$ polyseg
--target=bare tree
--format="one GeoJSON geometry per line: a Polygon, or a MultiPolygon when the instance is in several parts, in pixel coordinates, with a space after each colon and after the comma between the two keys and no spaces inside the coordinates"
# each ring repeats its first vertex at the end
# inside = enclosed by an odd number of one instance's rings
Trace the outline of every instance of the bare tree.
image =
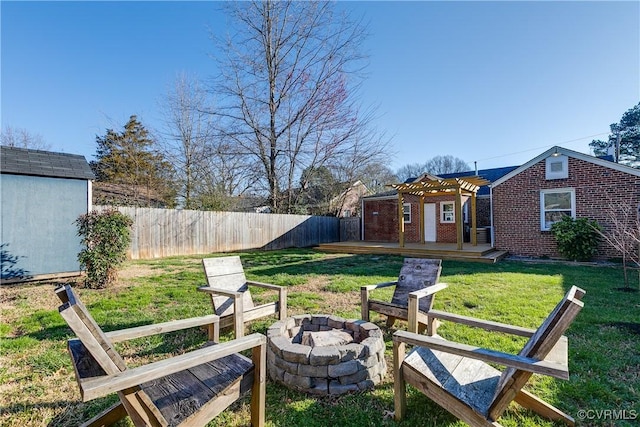
{"type": "Polygon", "coordinates": [[[386,186],[399,182],[399,177],[387,166],[383,163],[379,162],[380,163],[372,163],[365,166],[362,171],[359,178],[366,186],[370,194],[373,194],[389,190],[391,189],[386,186]]]}
{"type": "Polygon", "coordinates": [[[414,163],[405,165],[398,169],[397,174],[402,181],[405,181],[410,178],[415,178],[419,177],[425,173],[436,175],[460,172],[470,171],[471,167],[467,163],[460,159],[449,155],[439,155],[430,159],[424,163],[414,163]]]}
{"type": "MultiPolygon", "coordinates": [[[[621,254],[624,274],[625,288],[630,289],[628,269],[632,266],[638,269],[640,266],[640,207],[634,205],[630,202],[623,203],[617,202],[610,202],[605,211],[606,221],[607,223],[603,230],[596,230],[610,246],[621,254]]],[[[639,274],[639,284],[640,282],[640,270],[638,270],[639,274]]]]}
{"type": "Polygon", "coordinates": [[[356,97],[365,58],[358,51],[365,34],[361,25],[345,16],[336,16],[332,3],[317,2],[269,1],[248,3],[236,2],[227,4],[238,31],[229,37],[223,47],[225,55],[221,68],[222,72],[215,89],[221,96],[221,105],[217,112],[222,119],[222,128],[235,151],[251,158],[261,168],[260,181],[268,190],[270,206],[274,212],[289,212],[295,204],[297,192],[292,190],[299,182],[302,171],[308,168],[318,169],[346,156],[368,158],[384,151],[384,145],[377,139],[364,138],[372,115],[362,113],[356,97]]]}
{"type": "Polygon", "coordinates": [[[460,159],[449,155],[440,156],[440,155],[432,158],[425,163],[425,171],[435,175],[452,173],[470,171],[471,167],[467,163],[460,159]]]}
{"type": "Polygon", "coordinates": [[[229,200],[231,196],[242,194],[246,188],[251,169],[245,162],[244,157],[238,153],[225,141],[226,137],[217,130],[212,103],[206,90],[196,77],[182,73],[177,77],[174,85],[164,99],[163,109],[165,125],[163,135],[165,153],[176,171],[180,189],[179,199],[186,209],[199,209],[218,210],[230,208],[229,200]]]}
{"type": "Polygon", "coordinates": [[[167,157],[176,171],[179,188],[178,198],[185,208],[190,209],[195,207],[194,197],[198,194],[196,187],[202,180],[206,170],[206,161],[207,147],[213,137],[213,127],[211,121],[211,115],[204,112],[208,107],[207,95],[196,78],[183,73],[176,78],[174,86],[165,97],[163,108],[165,122],[163,146],[167,157]]]}
{"type": "Polygon", "coordinates": [[[34,134],[23,128],[15,128],[7,125],[1,132],[0,137],[1,145],[6,146],[20,148],[25,148],[41,150],[50,150],[51,146],[44,141],[43,137],[39,134],[34,134]]]}
{"type": "Polygon", "coordinates": [[[399,168],[396,173],[397,176],[400,181],[403,182],[411,178],[416,178],[420,176],[425,173],[426,169],[426,165],[423,163],[414,163],[410,164],[407,164],[399,168]]]}

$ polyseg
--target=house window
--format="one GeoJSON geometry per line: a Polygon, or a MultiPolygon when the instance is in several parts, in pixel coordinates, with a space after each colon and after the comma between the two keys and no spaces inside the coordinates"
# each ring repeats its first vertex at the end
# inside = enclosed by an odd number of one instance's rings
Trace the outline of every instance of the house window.
{"type": "Polygon", "coordinates": [[[455,202],[441,202],[441,223],[455,223],[455,202]]]}
{"type": "Polygon", "coordinates": [[[541,190],[540,195],[541,219],[541,230],[548,231],[551,229],[552,224],[561,220],[563,216],[567,215],[575,218],[575,190],[571,188],[567,188],[563,189],[541,190]]]}
{"type": "Polygon", "coordinates": [[[568,178],[568,157],[563,155],[552,155],[546,159],[546,172],[545,176],[547,180],[561,179],[568,178]]]}
{"type": "Polygon", "coordinates": [[[403,206],[403,215],[404,223],[411,223],[411,204],[409,203],[404,203],[403,206]]]}

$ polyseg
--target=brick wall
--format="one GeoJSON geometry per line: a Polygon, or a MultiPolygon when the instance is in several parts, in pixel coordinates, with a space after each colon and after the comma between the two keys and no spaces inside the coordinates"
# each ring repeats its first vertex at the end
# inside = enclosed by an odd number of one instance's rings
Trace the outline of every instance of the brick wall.
{"type": "Polygon", "coordinates": [[[364,200],[364,208],[362,213],[364,224],[364,240],[369,241],[398,242],[398,204],[397,200],[389,199],[391,200],[364,200]]]}
{"type": "MultiPolygon", "coordinates": [[[[364,241],[399,242],[398,219],[398,198],[382,200],[365,200],[363,217],[364,223],[364,241]]],[[[457,235],[455,223],[440,223],[441,209],[441,202],[455,200],[450,196],[427,197],[426,203],[436,203],[436,230],[437,242],[446,243],[455,243],[457,235]]],[[[413,196],[406,196],[403,202],[411,204],[411,223],[405,223],[405,243],[417,243],[421,241],[420,230],[420,198],[413,196]]],[[[468,197],[463,197],[461,202],[465,203],[468,197]]]]}
{"type": "MultiPolygon", "coordinates": [[[[572,188],[575,190],[576,206],[576,218],[584,217],[598,221],[605,228],[610,226],[606,219],[606,211],[611,203],[626,203],[631,201],[635,207],[640,201],[640,178],[626,173],[571,157],[568,157],[569,176],[565,179],[545,180],[545,160],[541,161],[501,184],[493,188],[493,202],[495,242],[496,248],[506,250],[515,255],[560,257],[555,240],[551,231],[540,231],[540,190],[547,189],[572,188]]],[[[620,256],[610,247],[602,242],[597,258],[609,258],[620,256]]]]}

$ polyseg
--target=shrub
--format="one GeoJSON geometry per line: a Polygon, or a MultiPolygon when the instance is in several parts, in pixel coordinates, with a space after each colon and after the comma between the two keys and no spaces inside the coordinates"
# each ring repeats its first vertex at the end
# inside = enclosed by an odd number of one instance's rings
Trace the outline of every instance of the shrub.
{"type": "Polygon", "coordinates": [[[551,229],[556,239],[559,253],[567,259],[581,261],[588,261],[596,254],[600,238],[599,232],[601,229],[600,225],[594,220],[583,218],[574,219],[569,216],[563,216],[562,220],[553,224],[551,229]]]}
{"type": "Polygon", "coordinates": [[[102,212],[91,212],[85,215],[81,215],[75,222],[78,228],[78,233],[85,248],[81,250],[77,258],[87,275],[85,282],[86,287],[97,289],[105,288],[117,279],[117,268],[126,258],[126,250],[130,243],[130,228],[133,222],[131,218],[115,210],[109,210],[102,212]]]}

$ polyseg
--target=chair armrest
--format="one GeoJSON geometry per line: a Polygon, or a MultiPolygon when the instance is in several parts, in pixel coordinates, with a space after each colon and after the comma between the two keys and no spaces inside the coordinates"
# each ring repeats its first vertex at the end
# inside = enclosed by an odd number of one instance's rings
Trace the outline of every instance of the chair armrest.
{"type": "Polygon", "coordinates": [[[87,401],[119,391],[178,372],[245,350],[266,345],[266,337],[261,334],[255,333],[250,335],[235,339],[224,343],[206,347],[191,352],[124,371],[117,374],[83,380],[80,385],[83,401],[87,401]]]}
{"type": "Polygon", "coordinates": [[[428,314],[429,317],[450,321],[470,326],[478,327],[489,331],[493,331],[507,333],[514,335],[526,337],[531,337],[535,332],[535,330],[481,319],[455,314],[437,310],[430,310],[428,314]]]}
{"type": "Polygon", "coordinates": [[[361,290],[371,291],[371,290],[388,287],[397,285],[398,283],[397,281],[394,281],[390,282],[385,282],[372,285],[369,285],[361,286],[361,290]]]}
{"type": "Polygon", "coordinates": [[[279,307],[279,319],[285,319],[287,316],[287,287],[266,283],[251,281],[247,281],[246,284],[273,290],[277,290],[279,293],[278,299],[279,307]]]}
{"type": "MultiPolygon", "coordinates": [[[[431,286],[408,293],[407,312],[408,330],[412,332],[418,332],[419,299],[435,294],[435,293],[448,287],[447,283],[438,283],[431,286]]],[[[429,335],[433,335],[435,332],[435,325],[427,320],[427,330],[429,335]]],[[[423,318],[425,314],[429,314],[423,312],[423,318]]]]}
{"type": "Polygon", "coordinates": [[[397,285],[398,283],[396,280],[391,282],[386,282],[370,285],[361,286],[361,319],[369,322],[369,292],[373,290],[397,285]]]}
{"type": "Polygon", "coordinates": [[[245,282],[249,285],[251,285],[269,289],[278,290],[279,290],[285,287],[277,285],[267,283],[252,281],[245,282]]]}
{"type": "Polygon", "coordinates": [[[431,295],[448,287],[447,283],[440,283],[421,289],[409,293],[409,300],[414,299],[419,299],[431,295]]]}
{"type": "Polygon", "coordinates": [[[565,380],[569,378],[568,367],[564,364],[544,360],[540,360],[469,345],[448,341],[441,338],[431,337],[410,332],[404,331],[396,331],[393,336],[394,346],[398,343],[404,343],[412,345],[425,347],[435,350],[458,355],[487,362],[497,363],[504,366],[535,373],[546,375],[565,380]]]}
{"type": "Polygon", "coordinates": [[[219,323],[219,316],[215,315],[206,315],[208,316],[197,317],[147,325],[108,332],[105,333],[106,337],[114,343],[147,336],[171,332],[190,328],[200,326],[215,324],[219,323]]]}
{"type": "Polygon", "coordinates": [[[244,294],[242,292],[232,291],[224,289],[207,286],[202,286],[197,288],[198,291],[204,292],[210,294],[218,294],[234,298],[240,297],[244,294]]]}

